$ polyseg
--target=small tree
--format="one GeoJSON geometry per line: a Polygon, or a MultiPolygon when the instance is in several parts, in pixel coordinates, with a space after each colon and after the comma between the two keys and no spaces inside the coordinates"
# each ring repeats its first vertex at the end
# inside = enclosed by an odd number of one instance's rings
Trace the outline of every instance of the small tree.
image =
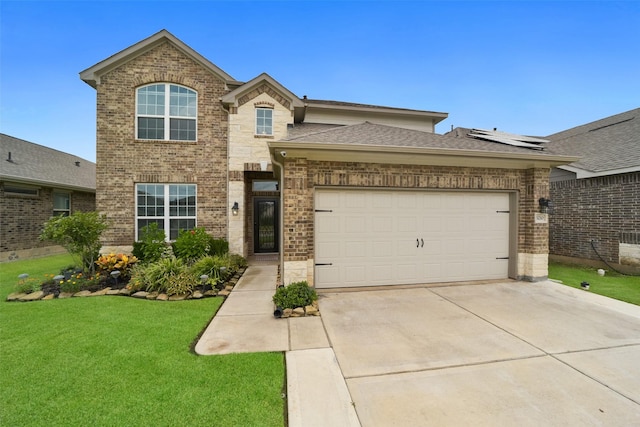
{"type": "Polygon", "coordinates": [[[101,235],[108,227],[106,217],[95,212],[75,212],[69,216],[57,216],[50,219],[44,224],[44,229],[40,236],[40,240],[50,240],[64,247],[70,254],[80,257],[83,269],[93,274],[95,271],[95,261],[97,260],[101,246],[100,239],[101,235]]]}

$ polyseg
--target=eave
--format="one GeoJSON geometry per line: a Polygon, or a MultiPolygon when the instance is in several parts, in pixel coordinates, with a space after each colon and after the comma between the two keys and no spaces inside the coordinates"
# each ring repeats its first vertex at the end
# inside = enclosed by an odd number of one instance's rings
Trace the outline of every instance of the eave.
{"type": "Polygon", "coordinates": [[[334,111],[338,113],[347,111],[365,113],[369,115],[399,115],[407,117],[424,118],[428,118],[432,120],[434,125],[444,120],[448,117],[448,113],[426,111],[387,107],[368,106],[364,105],[360,106],[356,105],[340,105],[317,102],[308,102],[304,104],[308,110],[315,109],[329,111],[334,111]]]}
{"type": "Polygon", "coordinates": [[[59,189],[85,192],[90,193],[96,193],[96,188],[87,187],[66,183],[62,183],[43,180],[33,179],[3,174],[0,177],[0,181],[10,182],[20,184],[35,186],[49,187],[59,189]]]}

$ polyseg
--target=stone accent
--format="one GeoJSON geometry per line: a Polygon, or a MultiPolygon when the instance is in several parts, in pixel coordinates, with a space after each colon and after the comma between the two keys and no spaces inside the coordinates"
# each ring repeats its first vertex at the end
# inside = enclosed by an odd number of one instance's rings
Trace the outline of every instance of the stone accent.
{"type": "Polygon", "coordinates": [[[592,239],[597,252],[609,263],[624,263],[623,257],[620,252],[621,243],[635,244],[633,241],[626,241],[629,234],[637,234],[640,229],[640,208],[637,203],[640,198],[640,171],[624,174],[582,179],[572,179],[550,183],[550,198],[554,205],[553,211],[550,215],[550,253],[568,257],[597,260],[599,259],[591,244],[592,239]]]}
{"type": "Polygon", "coordinates": [[[548,276],[548,254],[541,254],[519,253],[518,256],[518,280],[537,281],[546,280],[548,276]]]}
{"type": "Polygon", "coordinates": [[[135,238],[135,183],[197,183],[197,223],[216,238],[227,238],[227,113],[223,110],[219,100],[228,90],[224,82],[167,41],[101,76],[97,89],[97,177],[96,204],[98,211],[105,213],[113,225],[104,234],[103,242],[105,246],[131,245],[135,238]],[[136,87],[154,82],[173,83],[183,85],[196,91],[198,96],[197,141],[145,141],[135,139],[135,109],[136,87]]]}

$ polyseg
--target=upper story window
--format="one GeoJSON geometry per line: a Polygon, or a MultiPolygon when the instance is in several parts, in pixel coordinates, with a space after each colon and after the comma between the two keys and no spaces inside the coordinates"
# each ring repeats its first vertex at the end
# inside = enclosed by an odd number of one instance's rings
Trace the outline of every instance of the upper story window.
{"type": "Polygon", "coordinates": [[[53,216],[70,216],[70,193],[54,192],[53,195],[53,216]]]}
{"type": "Polygon", "coordinates": [[[267,108],[256,108],[256,135],[273,135],[273,109],[267,108]]]}
{"type": "Polygon", "coordinates": [[[136,131],[137,139],[196,141],[197,96],[196,92],[185,87],[166,83],[148,85],[137,89],[136,104],[136,131]]]}

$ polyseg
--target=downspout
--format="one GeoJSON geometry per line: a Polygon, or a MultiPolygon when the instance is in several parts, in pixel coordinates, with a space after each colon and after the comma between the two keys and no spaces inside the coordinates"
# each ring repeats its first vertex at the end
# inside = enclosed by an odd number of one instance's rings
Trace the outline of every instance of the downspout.
{"type": "Polygon", "coordinates": [[[229,179],[230,173],[229,175],[230,147],[230,113],[229,109],[226,109],[224,103],[222,102],[222,98],[219,98],[221,109],[227,113],[227,144],[226,171],[226,179],[227,191],[226,195],[227,199],[226,223],[226,227],[227,233],[226,240],[229,241],[230,239],[230,229],[229,206],[230,183],[229,179]]]}
{"type": "Polygon", "coordinates": [[[276,158],[276,154],[275,151],[272,160],[274,165],[277,165],[280,169],[280,207],[279,230],[280,252],[280,274],[281,282],[279,286],[284,286],[284,219],[284,164],[277,161],[276,158]]]}

